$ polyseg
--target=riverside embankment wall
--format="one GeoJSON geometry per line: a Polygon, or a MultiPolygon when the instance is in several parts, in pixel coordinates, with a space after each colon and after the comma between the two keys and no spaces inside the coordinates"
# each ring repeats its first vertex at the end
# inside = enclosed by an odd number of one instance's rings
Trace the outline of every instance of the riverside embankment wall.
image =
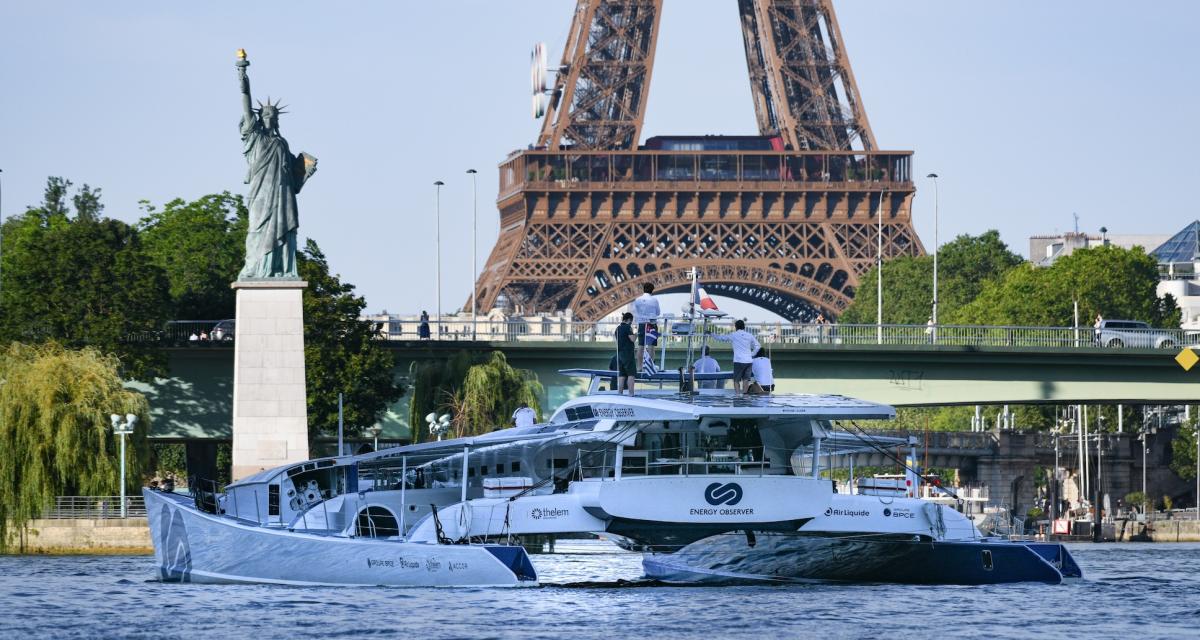
{"type": "MultiPolygon", "coordinates": [[[[32,554],[131,554],[152,553],[153,549],[147,519],[142,517],[121,519],[39,519],[30,521],[24,536],[24,552],[32,554]]],[[[18,532],[13,532],[9,541],[9,552],[20,552],[21,542],[18,532]]]]}
{"type": "Polygon", "coordinates": [[[1194,519],[1161,519],[1145,524],[1131,520],[1123,521],[1118,519],[1117,541],[1182,542],[1200,542],[1200,522],[1194,519]]]}

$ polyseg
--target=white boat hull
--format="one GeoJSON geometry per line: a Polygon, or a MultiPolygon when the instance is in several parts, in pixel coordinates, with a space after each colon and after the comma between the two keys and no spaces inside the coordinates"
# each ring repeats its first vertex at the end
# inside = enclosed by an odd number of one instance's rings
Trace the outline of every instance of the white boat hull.
{"type": "Polygon", "coordinates": [[[196,510],[190,498],[143,489],[160,578],[164,581],[189,582],[359,586],[537,586],[536,576],[523,548],[494,545],[450,545],[296,532],[282,528],[264,527],[196,510]]]}

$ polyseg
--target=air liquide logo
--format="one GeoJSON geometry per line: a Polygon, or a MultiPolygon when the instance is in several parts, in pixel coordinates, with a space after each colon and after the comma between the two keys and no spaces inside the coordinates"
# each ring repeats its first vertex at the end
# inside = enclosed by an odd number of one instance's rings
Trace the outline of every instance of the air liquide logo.
{"type": "Polygon", "coordinates": [[[717,483],[711,483],[706,489],[705,494],[705,498],[708,503],[715,506],[724,504],[735,505],[739,503],[743,496],[743,490],[739,484],[735,483],[729,483],[725,484],[717,483]]]}

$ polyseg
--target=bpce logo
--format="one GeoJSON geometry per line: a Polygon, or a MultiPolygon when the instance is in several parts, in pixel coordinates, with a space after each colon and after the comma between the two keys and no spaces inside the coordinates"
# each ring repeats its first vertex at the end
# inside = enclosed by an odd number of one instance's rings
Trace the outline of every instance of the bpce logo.
{"type": "Polygon", "coordinates": [[[738,504],[743,498],[743,489],[738,483],[729,483],[725,484],[717,483],[712,483],[705,489],[705,498],[708,503],[715,506],[723,504],[734,505],[738,504]]]}

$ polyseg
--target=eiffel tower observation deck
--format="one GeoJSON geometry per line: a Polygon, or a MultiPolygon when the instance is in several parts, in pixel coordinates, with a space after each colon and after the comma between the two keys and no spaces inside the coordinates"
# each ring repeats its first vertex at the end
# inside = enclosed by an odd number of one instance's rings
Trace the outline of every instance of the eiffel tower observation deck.
{"type": "Polygon", "coordinates": [[[595,320],[612,313],[641,294],[644,282],[654,283],[656,293],[685,292],[693,266],[709,293],[746,301],[794,321],[809,321],[819,313],[835,318],[851,303],[860,278],[881,256],[919,255],[924,251],[911,225],[912,151],[878,151],[847,59],[831,0],[738,0],[751,86],[760,136],[680,135],[650,137],[639,146],[663,0],[580,0],[547,103],[540,138],[530,149],[515,152],[500,165],[499,197],[500,235],[478,283],[480,310],[492,309],[501,293],[524,314],[570,311],[579,320],[595,320]]]}

